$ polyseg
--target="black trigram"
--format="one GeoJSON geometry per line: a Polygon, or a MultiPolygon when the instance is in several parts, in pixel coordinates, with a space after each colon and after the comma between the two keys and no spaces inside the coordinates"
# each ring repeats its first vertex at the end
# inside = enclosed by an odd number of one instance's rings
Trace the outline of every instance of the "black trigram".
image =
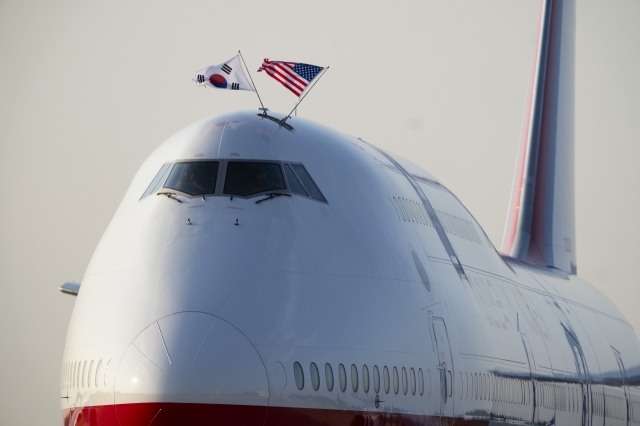
{"type": "Polygon", "coordinates": [[[197,83],[201,84],[204,83],[205,79],[204,75],[197,75],[197,83]]]}
{"type": "Polygon", "coordinates": [[[232,68],[226,64],[225,63],[222,67],[222,71],[223,71],[229,75],[232,70],[232,68]]]}
{"type": "Polygon", "coordinates": [[[231,90],[239,90],[239,84],[237,83],[232,83],[231,86],[231,90]]]}

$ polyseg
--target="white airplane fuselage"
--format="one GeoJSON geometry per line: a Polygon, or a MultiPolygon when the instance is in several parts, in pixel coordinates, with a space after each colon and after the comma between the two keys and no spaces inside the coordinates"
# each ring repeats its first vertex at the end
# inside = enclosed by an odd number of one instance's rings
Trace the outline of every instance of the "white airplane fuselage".
{"type": "Polygon", "coordinates": [[[293,424],[431,424],[456,420],[482,424],[499,421],[516,424],[605,425],[640,425],[640,343],[625,317],[601,292],[575,275],[557,269],[534,266],[500,255],[470,213],[443,184],[418,166],[357,139],[296,116],[288,121],[290,130],[251,110],[209,117],[182,130],[159,147],[140,168],[90,262],[74,307],[64,352],[61,383],[63,425],[121,425],[216,424],[272,425],[293,424]],[[285,187],[246,196],[231,195],[230,171],[241,162],[266,164],[282,171],[285,187]],[[176,164],[217,162],[216,186],[203,196],[163,187],[176,164]],[[303,165],[325,198],[319,200],[298,176],[308,195],[296,193],[288,166],[303,165]]]}
{"type": "Polygon", "coordinates": [[[604,426],[640,425],[640,341],[622,314],[602,293],[576,275],[574,185],[574,102],[575,0],[541,0],[537,47],[504,242],[499,254],[471,214],[446,187],[422,168],[359,139],[295,116],[283,124],[283,115],[243,111],[206,118],[182,130],[156,149],[139,170],[96,250],[81,284],[65,284],[60,290],[78,295],[65,344],[61,381],[62,425],[145,426],[232,424],[251,426],[311,425],[490,424],[604,426]]]}

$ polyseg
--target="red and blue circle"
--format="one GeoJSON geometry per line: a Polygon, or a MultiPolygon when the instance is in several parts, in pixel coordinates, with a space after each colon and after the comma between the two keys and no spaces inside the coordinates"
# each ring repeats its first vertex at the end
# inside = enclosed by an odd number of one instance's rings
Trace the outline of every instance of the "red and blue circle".
{"type": "Polygon", "coordinates": [[[223,88],[223,89],[227,87],[227,82],[223,75],[218,74],[214,74],[210,76],[209,80],[211,84],[215,87],[219,88],[223,88]]]}

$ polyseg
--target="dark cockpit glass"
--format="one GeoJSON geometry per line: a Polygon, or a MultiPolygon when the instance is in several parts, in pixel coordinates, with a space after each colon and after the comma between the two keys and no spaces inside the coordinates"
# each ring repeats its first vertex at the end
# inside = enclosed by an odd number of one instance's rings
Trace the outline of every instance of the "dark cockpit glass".
{"type": "Polygon", "coordinates": [[[281,166],[277,163],[257,162],[229,161],[227,165],[227,169],[224,190],[225,194],[241,196],[248,196],[266,191],[279,190],[286,190],[286,186],[283,178],[281,166]]]}
{"type": "Polygon", "coordinates": [[[326,200],[313,180],[303,165],[299,164],[291,164],[291,166],[299,178],[311,197],[319,201],[326,202],[326,200]]]}
{"type": "Polygon", "coordinates": [[[285,164],[285,173],[290,187],[292,192],[301,195],[308,196],[308,194],[292,170],[290,164],[285,164]]]}
{"type": "Polygon", "coordinates": [[[198,162],[180,162],[175,164],[163,188],[172,189],[186,193],[190,195],[196,195],[213,194],[215,190],[218,168],[218,162],[204,161],[198,162]]]}

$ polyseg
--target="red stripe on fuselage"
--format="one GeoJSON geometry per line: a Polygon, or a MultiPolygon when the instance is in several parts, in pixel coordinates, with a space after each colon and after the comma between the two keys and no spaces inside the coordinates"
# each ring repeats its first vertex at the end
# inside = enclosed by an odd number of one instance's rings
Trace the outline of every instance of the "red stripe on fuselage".
{"type": "Polygon", "coordinates": [[[221,425],[291,426],[295,425],[316,426],[437,426],[451,425],[454,423],[469,426],[487,426],[490,420],[451,418],[451,417],[393,413],[373,411],[365,412],[358,411],[300,408],[251,406],[212,404],[174,403],[136,403],[66,409],[62,411],[63,426],[162,426],[221,425]]]}

